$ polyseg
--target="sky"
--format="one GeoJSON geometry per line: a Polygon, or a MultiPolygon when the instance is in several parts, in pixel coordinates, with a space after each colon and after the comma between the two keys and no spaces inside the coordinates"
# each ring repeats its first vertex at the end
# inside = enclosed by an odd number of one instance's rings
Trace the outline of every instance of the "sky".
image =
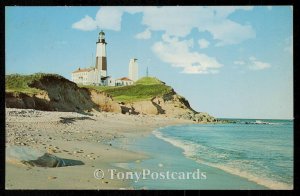
{"type": "Polygon", "coordinates": [[[30,74],[38,72],[57,73],[71,80],[71,72],[79,68],[94,66],[95,62],[96,42],[99,33],[102,29],[106,33],[108,74],[114,78],[128,76],[128,66],[130,58],[137,58],[139,66],[139,76],[144,77],[148,66],[150,76],[156,77],[173,87],[175,91],[189,100],[190,104],[195,110],[208,113],[219,118],[289,119],[293,119],[293,7],[289,6],[166,6],[159,7],[149,6],[135,6],[73,7],[69,6],[53,7],[5,7],[5,74],[30,74]]]}

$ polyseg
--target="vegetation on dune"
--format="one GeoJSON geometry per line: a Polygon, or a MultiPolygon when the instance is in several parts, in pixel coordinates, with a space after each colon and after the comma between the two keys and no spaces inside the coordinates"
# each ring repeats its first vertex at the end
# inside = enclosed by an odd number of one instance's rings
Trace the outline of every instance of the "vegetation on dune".
{"type": "Polygon", "coordinates": [[[148,85],[164,84],[165,84],[165,83],[154,77],[144,77],[135,82],[135,84],[148,85]]]}
{"type": "MultiPolygon", "coordinates": [[[[92,86],[79,85],[79,87],[93,89],[100,92],[104,92],[112,96],[114,100],[121,102],[125,102],[125,103],[138,101],[149,100],[156,96],[160,96],[169,92],[171,92],[172,88],[159,80],[153,77],[144,77],[137,81],[136,81],[134,85],[126,86],[92,86]]],[[[43,90],[31,87],[30,86],[31,83],[36,80],[41,80],[43,77],[48,76],[54,77],[58,79],[62,79],[63,77],[59,75],[55,74],[36,73],[36,74],[27,75],[23,75],[15,74],[5,76],[5,84],[6,92],[23,93],[31,95],[36,94],[41,92],[43,90]]]]}
{"type": "Polygon", "coordinates": [[[28,95],[36,94],[42,92],[42,90],[35,88],[29,86],[33,81],[38,80],[46,76],[52,76],[60,79],[62,76],[56,74],[36,73],[37,74],[25,75],[16,74],[6,75],[5,78],[5,90],[6,92],[21,93],[30,94],[28,95]]]}
{"type": "Polygon", "coordinates": [[[125,102],[125,103],[138,101],[149,100],[154,97],[156,96],[160,96],[169,92],[171,92],[172,88],[168,86],[167,86],[162,82],[156,78],[150,77],[144,77],[137,81],[136,81],[134,85],[126,86],[113,87],[103,86],[81,86],[83,87],[90,88],[94,89],[98,91],[105,92],[113,97],[114,100],[121,102],[125,102]]]}

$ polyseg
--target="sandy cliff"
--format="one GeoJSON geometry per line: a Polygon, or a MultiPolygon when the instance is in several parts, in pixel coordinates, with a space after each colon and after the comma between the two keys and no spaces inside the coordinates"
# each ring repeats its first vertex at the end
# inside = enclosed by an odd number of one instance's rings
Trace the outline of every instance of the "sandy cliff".
{"type": "Polygon", "coordinates": [[[108,94],[94,89],[82,88],[79,87],[74,83],[64,78],[50,75],[46,75],[38,79],[32,81],[28,83],[28,87],[39,89],[38,93],[31,94],[19,92],[6,92],[6,107],[11,108],[21,108],[42,110],[49,111],[87,112],[94,111],[102,111],[136,115],[140,114],[151,115],[162,115],[164,116],[181,118],[198,122],[214,122],[217,120],[206,113],[197,112],[191,108],[188,101],[183,97],[177,94],[173,89],[169,92],[162,95],[152,97],[150,100],[135,101],[127,103],[114,101],[112,97],[108,94]]]}
{"type": "Polygon", "coordinates": [[[95,92],[97,91],[78,87],[76,84],[62,77],[58,78],[51,75],[45,76],[28,84],[28,86],[34,88],[42,90],[41,92],[33,94],[24,93],[20,92],[6,92],[6,98],[5,102],[7,108],[16,108],[33,109],[49,111],[57,111],[80,112],[89,112],[93,110],[99,111],[116,112],[121,112],[121,108],[118,103],[114,102],[110,96],[103,92],[95,92]]]}

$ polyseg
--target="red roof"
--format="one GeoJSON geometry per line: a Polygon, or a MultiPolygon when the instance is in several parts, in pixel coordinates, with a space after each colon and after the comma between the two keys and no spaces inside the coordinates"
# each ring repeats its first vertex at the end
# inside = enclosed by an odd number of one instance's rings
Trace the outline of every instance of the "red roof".
{"type": "Polygon", "coordinates": [[[78,68],[77,70],[72,72],[73,73],[86,72],[88,72],[94,70],[94,68],[83,68],[85,69],[78,68]]]}
{"type": "Polygon", "coordinates": [[[129,81],[133,81],[131,80],[130,79],[126,77],[123,77],[116,80],[129,81]]]}

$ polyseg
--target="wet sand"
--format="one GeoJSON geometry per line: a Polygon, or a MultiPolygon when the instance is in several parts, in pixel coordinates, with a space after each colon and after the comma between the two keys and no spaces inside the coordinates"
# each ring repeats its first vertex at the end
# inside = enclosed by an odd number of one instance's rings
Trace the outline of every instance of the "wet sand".
{"type": "Polygon", "coordinates": [[[6,189],[103,189],[132,189],[129,180],[122,180],[105,178],[103,179],[96,179],[93,172],[97,169],[102,169],[107,177],[107,169],[116,169],[121,172],[127,169],[115,167],[114,163],[119,163],[130,162],[142,159],[147,159],[146,155],[117,147],[112,143],[117,139],[122,139],[123,142],[130,141],[135,137],[141,137],[146,136],[152,132],[155,128],[163,126],[187,123],[193,123],[190,121],[182,120],[160,116],[148,116],[141,115],[135,116],[112,113],[101,113],[81,114],[73,112],[54,112],[40,111],[29,109],[18,109],[6,108],[6,167],[5,171],[6,179],[5,185],[6,189]],[[35,167],[21,163],[19,155],[11,153],[11,149],[17,146],[19,148],[33,149],[42,153],[48,153],[64,159],[69,159],[82,162],[85,164],[63,167],[35,167]]]}

